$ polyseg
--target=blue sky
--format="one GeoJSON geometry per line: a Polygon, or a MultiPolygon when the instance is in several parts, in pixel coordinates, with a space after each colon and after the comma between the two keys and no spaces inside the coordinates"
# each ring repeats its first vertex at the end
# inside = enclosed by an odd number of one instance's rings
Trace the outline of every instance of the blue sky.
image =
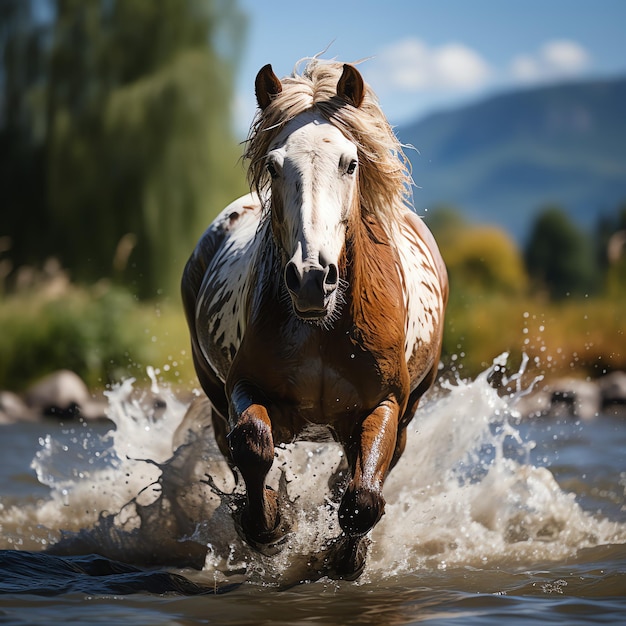
{"type": "Polygon", "coordinates": [[[244,135],[254,113],[254,76],[264,64],[271,63],[278,76],[289,74],[299,59],[316,54],[331,44],[323,57],[352,62],[366,58],[360,69],[377,94],[391,123],[396,125],[415,120],[434,110],[457,106],[495,92],[539,84],[580,78],[626,75],[626,0],[525,0],[521,2],[502,0],[317,0],[306,2],[295,0],[239,0],[239,5],[249,17],[245,48],[236,84],[236,129],[244,135]]]}

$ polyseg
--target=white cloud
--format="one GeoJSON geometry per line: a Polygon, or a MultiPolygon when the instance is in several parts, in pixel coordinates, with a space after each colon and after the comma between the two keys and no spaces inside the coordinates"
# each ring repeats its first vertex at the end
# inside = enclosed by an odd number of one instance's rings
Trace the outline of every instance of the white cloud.
{"type": "Polygon", "coordinates": [[[494,58],[488,61],[477,50],[458,42],[451,42],[438,46],[431,46],[415,36],[397,40],[379,49],[376,55],[361,67],[365,77],[379,95],[385,112],[394,123],[402,123],[428,111],[459,105],[483,91],[497,87],[508,88],[519,85],[553,81],[581,74],[591,66],[591,57],[587,50],[576,41],[565,39],[550,40],[533,52],[518,55],[509,62],[509,58],[494,58]]]}
{"type": "Polygon", "coordinates": [[[368,72],[369,80],[380,88],[409,92],[415,92],[436,89],[465,91],[484,86],[491,74],[491,69],[487,62],[474,50],[460,43],[451,43],[436,47],[430,47],[419,38],[407,38],[395,42],[383,48],[374,59],[368,72]]]}
{"type": "Polygon", "coordinates": [[[510,69],[513,77],[521,82],[532,82],[570,77],[580,74],[590,66],[590,56],[586,49],[575,41],[567,40],[554,40],[546,43],[535,54],[525,54],[516,56],[511,63],[510,69]]]}

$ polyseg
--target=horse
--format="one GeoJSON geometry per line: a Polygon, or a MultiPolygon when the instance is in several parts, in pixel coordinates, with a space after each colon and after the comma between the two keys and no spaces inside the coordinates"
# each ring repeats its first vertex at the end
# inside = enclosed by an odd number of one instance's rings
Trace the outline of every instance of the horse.
{"type": "Polygon", "coordinates": [[[406,157],[375,96],[354,65],[313,58],[304,69],[280,80],[268,64],[259,71],[254,84],[258,108],[244,149],[251,192],[226,207],[202,235],[183,272],[182,295],[196,373],[211,406],[211,418],[218,448],[245,483],[245,498],[237,528],[249,545],[270,555],[290,530],[277,492],[264,484],[273,462],[275,446],[301,439],[315,440],[322,430],[343,446],[350,474],[337,511],[341,530],[329,576],[355,580],[365,568],[367,536],[384,513],[383,483],[405,449],[406,430],[424,393],[432,386],[438,370],[448,289],[446,269],[432,234],[411,206],[411,174],[406,157]]]}

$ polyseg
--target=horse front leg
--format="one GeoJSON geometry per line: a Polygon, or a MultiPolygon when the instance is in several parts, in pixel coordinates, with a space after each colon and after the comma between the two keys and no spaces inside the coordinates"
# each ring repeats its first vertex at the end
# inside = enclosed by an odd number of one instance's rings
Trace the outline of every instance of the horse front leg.
{"type": "Polygon", "coordinates": [[[342,578],[355,579],[360,575],[365,564],[366,550],[365,536],[378,522],[384,513],[385,501],[382,493],[384,481],[390,468],[396,447],[400,407],[395,399],[391,398],[381,403],[374,411],[365,418],[357,431],[352,434],[344,445],[352,472],[352,478],[343,496],[339,509],[339,519],[340,525],[345,534],[340,543],[334,566],[335,574],[342,578]]]}
{"type": "Polygon", "coordinates": [[[263,552],[273,552],[273,546],[288,530],[282,526],[278,503],[278,494],[265,484],[266,477],[272,466],[274,457],[274,448],[271,423],[267,409],[256,391],[247,384],[237,383],[231,395],[231,411],[234,427],[228,435],[228,443],[232,460],[239,470],[246,485],[246,501],[240,516],[240,527],[245,540],[253,547],[263,552]]]}

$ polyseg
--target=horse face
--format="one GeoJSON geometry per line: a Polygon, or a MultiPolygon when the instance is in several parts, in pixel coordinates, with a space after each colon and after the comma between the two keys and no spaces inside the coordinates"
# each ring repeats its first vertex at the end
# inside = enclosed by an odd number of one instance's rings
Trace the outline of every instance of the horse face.
{"type": "Polygon", "coordinates": [[[333,125],[312,114],[304,114],[287,125],[274,147],[267,156],[267,168],[272,180],[272,216],[274,233],[285,254],[284,281],[291,298],[295,314],[301,319],[321,323],[332,320],[339,300],[340,261],[345,245],[346,225],[356,200],[358,159],[356,147],[333,125]]]}

